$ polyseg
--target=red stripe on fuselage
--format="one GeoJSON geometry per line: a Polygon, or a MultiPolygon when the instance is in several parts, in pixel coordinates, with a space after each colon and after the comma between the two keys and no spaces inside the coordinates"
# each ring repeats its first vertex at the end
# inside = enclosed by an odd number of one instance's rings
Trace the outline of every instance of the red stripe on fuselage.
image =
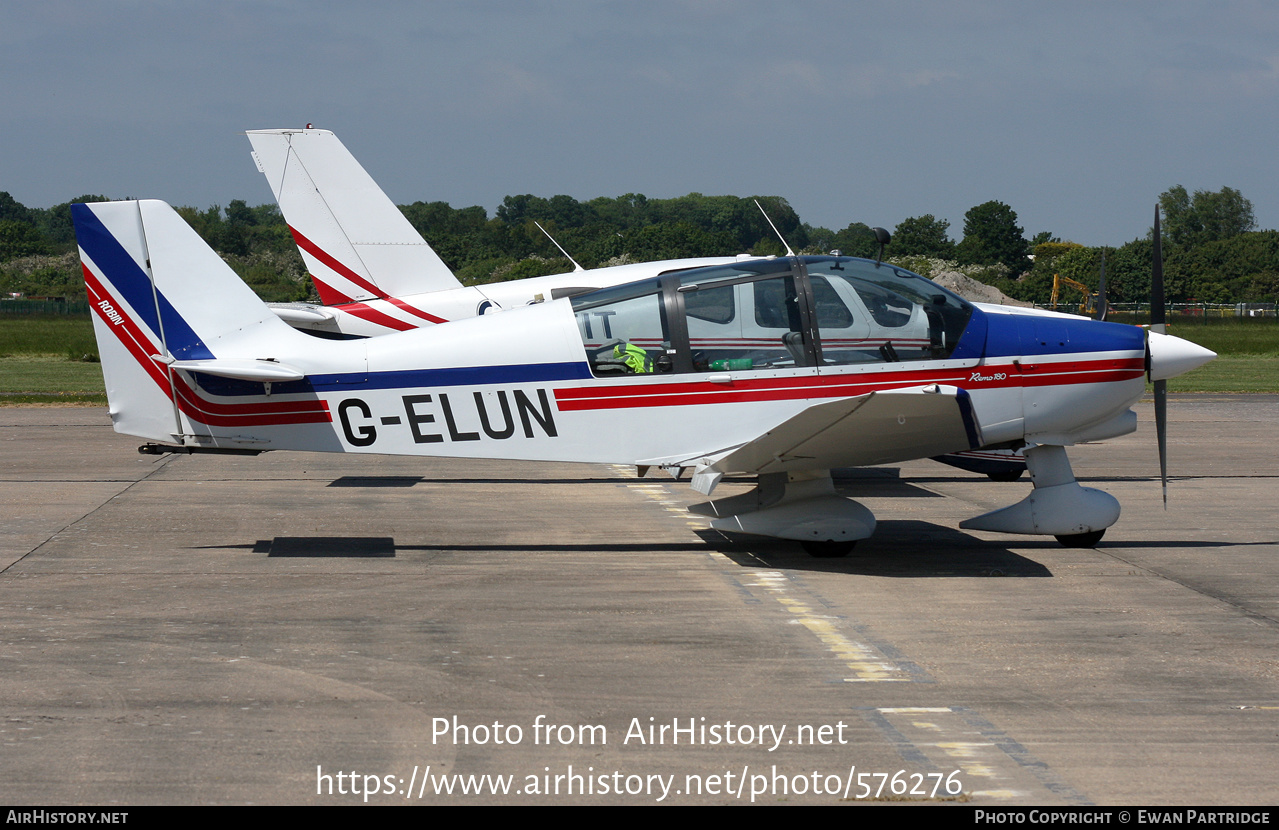
{"type": "Polygon", "coordinates": [[[1023,366],[1020,374],[1015,366],[985,366],[956,369],[928,369],[852,374],[827,374],[800,377],[752,378],[735,375],[730,385],[704,381],[560,388],[554,391],[558,408],[562,411],[574,411],[818,398],[849,397],[873,392],[936,383],[956,386],[973,391],[992,388],[1049,386],[1123,381],[1141,377],[1144,372],[1144,358],[1109,358],[1098,360],[1084,360],[1023,366]],[[974,372],[992,379],[972,380],[974,372]],[[994,379],[995,374],[1003,374],[1004,378],[994,379]]]}

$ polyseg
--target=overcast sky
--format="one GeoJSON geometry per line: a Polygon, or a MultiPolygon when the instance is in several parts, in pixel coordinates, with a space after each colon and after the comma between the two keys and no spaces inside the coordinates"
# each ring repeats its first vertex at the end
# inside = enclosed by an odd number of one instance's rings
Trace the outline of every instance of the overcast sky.
{"type": "Polygon", "coordinates": [[[796,2],[710,0],[626,2],[295,2],[291,0],[236,2],[0,0],[0,187],[28,206],[47,207],[82,194],[154,198],[197,208],[241,198],[253,205],[271,201],[269,188],[252,163],[243,129],[315,126],[334,130],[393,199],[496,207],[507,194],[672,197],[689,193],[785,196],[806,222],[839,230],[853,221],[888,227],[926,212],[948,220],[957,240],[968,208],[994,198],[1013,206],[1029,237],[1042,230],[1089,245],[1122,243],[1146,233],[1158,194],[1176,183],[1204,191],[1234,186],[1254,203],[1259,228],[1279,228],[1279,4],[1271,2],[796,2]]]}

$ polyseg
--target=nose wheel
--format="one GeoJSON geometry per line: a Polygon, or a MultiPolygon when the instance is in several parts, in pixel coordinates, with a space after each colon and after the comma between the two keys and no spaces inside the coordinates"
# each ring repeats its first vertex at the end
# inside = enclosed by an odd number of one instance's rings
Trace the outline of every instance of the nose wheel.
{"type": "Polygon", "coordinates": [[[846,556],[855,548],[856,541],[801,541],[801,547],[810,555],[819,558],[836,558],[846,556]]]}

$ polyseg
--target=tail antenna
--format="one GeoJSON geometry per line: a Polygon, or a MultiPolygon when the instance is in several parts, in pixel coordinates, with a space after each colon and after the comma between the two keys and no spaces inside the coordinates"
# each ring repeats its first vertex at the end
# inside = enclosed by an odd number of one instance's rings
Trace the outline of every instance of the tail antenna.
{"type": "Polygon", "coordinates": [[[787,256],[794,257],[796,255],[785,239],[778,230],[773,222],[758,200],[759,199],[752,199],[774,232],[785,247],[787,256]]]}
{"type": "Polygon", "coordinates": [[[575,260],[568,253],[540,223],[534,220],[534,223],[574,266],[574,272],[581,272],[586,270],[575,260]]]}

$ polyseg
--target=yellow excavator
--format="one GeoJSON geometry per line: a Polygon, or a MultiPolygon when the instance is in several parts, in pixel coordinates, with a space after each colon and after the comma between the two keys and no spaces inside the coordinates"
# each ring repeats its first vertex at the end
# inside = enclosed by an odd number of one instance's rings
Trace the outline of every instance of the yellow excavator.
{"type": "Polygon", "coordinates": [[[1079,313],[1087,315],[1091,315],[1095,313],[1097,305],[1098,293],[1092,291],[1084,284],[1070,278],[1054,274],[1053,285],[1050,302],[1051,308],[1056,309],[1059,301],[1060,290],[1062,285],[1079,290],[1082,294],[1083,298],[1079,305],[1079,313]]]}

